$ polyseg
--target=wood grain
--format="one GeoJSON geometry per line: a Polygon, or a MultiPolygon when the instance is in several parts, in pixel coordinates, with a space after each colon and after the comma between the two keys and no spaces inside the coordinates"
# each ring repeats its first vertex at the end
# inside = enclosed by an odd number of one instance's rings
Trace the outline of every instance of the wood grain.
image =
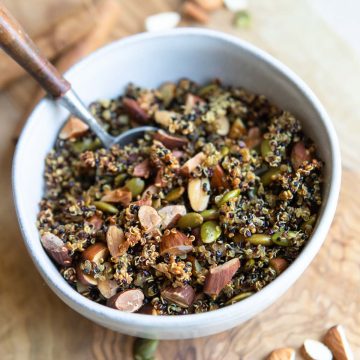
{"type": "MultiPolygon", "coordinates": [[[[272,306],[242,326],[218,335],[200,339],[161,342],[158,350],[157,359],[196,360],[238,359],[253,360],[263,359],[275,347],[290,346],[299,348],[305,338],[320,339],[331,324],[342,323],[345,327],[356,358],[360,358],[360,267],[359,263],[360,253],[360,197],[360,152],[358,112],[358,86],[360,78],[360,59],[320,19],[303,0],[292,2],[281,0],[274,2],[252,0],[249,5],[253,18],[252,28],[248,30],[236,30],[231,27],[231,15],[224,10],[212,14],[209,26],[229,32],[246,39],[270,52],[297,72],[315,91],[325,105],[334,122],[342,145],[344,169],[341,195],[335,219],[325,243],[315,260],[296,284],[272,306]]],[[[18,228],[12,202],[11,187],[11,161],[14,148],[12,136],[22,113],[30,102],[35,86],[32,80],[24,80],[0,94],[0,170],[0,256],[0,359],[8,360],[77,359],[131,359],[132,338],[107,330],[92,323],[71,310],[56,297],[43,282],[33,265],[25,249],[18,228]]],[[[124,0],[120,2],[122,9],[118,25],[113,32],[113,38],[141,31],[144,17],[153,13],[177,8],[179,1],[151,0],[124,0]]],[[[38,4],[54,6],[56,0],[36,0],[38,4]]],[[[21,9],[22,0],[12,0],[14,9],[21,9]]]]}

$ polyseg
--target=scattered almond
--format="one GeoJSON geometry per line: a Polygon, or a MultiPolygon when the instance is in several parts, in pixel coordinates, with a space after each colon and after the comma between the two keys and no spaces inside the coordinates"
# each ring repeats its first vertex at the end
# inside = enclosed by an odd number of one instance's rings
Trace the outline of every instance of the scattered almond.
{"type": "Polygon", "coordinates": [[[154,186],[161,188],[166,186],[167,182],[165,178],[164,177],[164,168],[162,167],[160,168],[159,168],[156,174],[156,176],[154,182],[154,186]]]}
{"type": "Polygon", "coordinates": [[[54,261],[60,265],[67,266],[71,265],[73,259],[70,257],[68,249],[64,243],[60,238],[53,234],[49,232],[43,234],[41,238],[41,242],[43,246],[54,261]]]}
{"type": "Polygon", "coordinates": [[[149,32],[153,32],[162,31],[174,28],[177,26],[180,20],[180,15],[176,12],[165,12],[157,14],[147,17],[145,21],[145,29],[149,32]]]}
{"type": "Polygon", "coordinates": [[[120,293],[115,294],[115,295],[108,299],[107,304],[109,307],[126,312],[134,312],[140,309],[143,304],[144,296],[143,292],[139,289],[130,289],[132,290],[127,290],[120,293]]]}
{"type": "Polygon", "coordinates": [[[210,197],[209,191],[210,189],[210,183],[208,178],[195,178],[189,180],[188,187],[188,196],[192,209],[197,212],[200,212],[206,209],[208,205],[210,197]]]}
{"type": "Polygon", "coordinates": [[[125,207],[127,207],[130,203],[132,199],[132,193],[126,188],[119,188],[114,190],[113,190],[106,193],[105,194],[101,199],[101,201],[106,202],[115,203],[119,203],[125,207]]]}
{"type": "Polygon", "coordinates": [[[205,101],[200,97],[196,95],[192,94],[188,93],[190,94],[187,94],[185,102],[185,108],[184,113],[187,114],[191,113],[194,108],[199,106],[205,104],[205,101]]]}
{"type": "Polygon", "coordinates": [[[82,135],[88,131],[89,127],[89,126],[79,119],[74,116],[70,116],[69,120],[66,123],[60,132],[59,137],[60,139],[65,140],[73,138],[76,138],[82,135]]]}
{"type": "Polygon", "coordinates": [[[188,144],[188,140],[187,138],[175,136],[167,134],[164,130],[158,130],[158,131],[154,133],[153,137],[154,139],[159,141],[166,147],[171,150],[175,148],[180,148],[187,145],[188,144]]]}
{"type": "Polygon", "coordinates": [[[332,360],[333,358],[332,354],[328,347],[326,346],[322,343],[318,341],[310,339],[306,339],[308,340],[305,340],[302,349],[301,347],[301,352],[303,356],[306,360],[332,360]]]}
{"type": "Polygon", "coordinates": [[[138,212],[138,217],[141,225],[146,232],[150,231],[158,227],[159,227],[160,224],[162,220],[157,211],[153,207],[146,205],[142,205],[144,206],[141,206],[138,212]]]}
{"type": "Polygon", "coordinates": [[[155,122],[166,127],[169,127],[173,119],[178,117],[178,114],[172,111],[160,110],[159,110],[155,112],[154,116],[155,122]]]}
{"type": "Polygon", "coordinates": [[[119,286],[115,280],[112,280],[107,279],[103,280],[99,280],[97,286],[101,294],[107,299],[108,299],[115,295],[119,286]]]}
{"type": "Polygon", "coordinates": [[[103,224],[103,220],[102,219],[99,215],[96,214],[86,220],[86,224],[87,223],[91,225],[92,225],[95,230],[96,231],[100,230],[103,224]]]}
{"type": "Polygon", "coordinates": [[[77,280],[82,284],[86,286],[92,286],[97,285],[97,279],[95,279],[92,275],[88,274],[84,274],[86,273],[80,268],[80,265],[77,265],[75,271],[76,269],[76,272],[77,280]]]}
{"type": "Polygon", "coordinates": [[[209,270],[205,280],[204,289],[204,293],[214,297],[218,296],[221,291],[231,280],[240,266],[240,262],[238,258],[233,259],[223,264],[213,268],[209,270]]]}
{"type": "Polygon", "coordinates": [[[171,205],[161,208],[158,212],[158,213],[162,220],[161,223],[161,228],[163,229],[170,228],[174,227],[176,223],[180,218],[186,214],[186,207],[183,205],[171,205]]]}
{"type": "Polygon", "coordinates": [[[332,352],[336,360],[354,360],[354,356],[349,343],[346,337],[344,329],[342,325],[337,325],[330,328],[327,332],[324,338],[324,342],[332,352]]]}
{"type": "Polygon", "coordinates": [[[220,164],[217,164],[213,170],[213,174],[210,181],[211,187],[211,188],[222,189],[226,187],[226,183],[225,174],[220,164]]]}
{"type": "Polygon", "coordinates": [[[221,116],[215,120],[215,125],[217,134],[224,136],[228,135],[230,128],[230,123],[226,116],[221,116]]]}
{"type": "Polygon", "coordinates": [[[304,143],[300,141],[293,146],[291,153],[291,162],[295,170],[297,170],[305,161],[309,161],[311,160],[311,156],[309,150],[305,148],[305,147],[304,143]]]}
{"type": "Polygon", "coordinates": [[[180,306],[181,307],[186,308],[192,305],[193,302],[195,297],[195,292],[193,288],[189,285],[186,285],[182,287],[174,287],[170,285],[161,291],[161,296],[165,299],[180,306]]]}
{"type": "Polygon", "coordinates": [[[123,107],[127,114],[135,121],[143,124],[148,122],[149,118],[149,116],[140,106],[136,100],[129,98],[125,97],[124,99],[123,97],[123,107]]]}
{"type": "Polygon", "coordinates": [[[245,135],[247,131],[245,126],[241,119],[239,118],[237,118],[231,126],[229,134],[229,138],[234,139],[238,139],[245,135]]]}
{"type": "Polygon", "coordinates": [[[277,275],[278,274],[282,273],[289,265],[287,261],[288,260],[286,260],[282,258],[274,258],[269,261],[270,266],[276,271],[277,275]]]}
{"type": "Polygon", "coordinates": [[[133,175],[137,177],[148,178],[150,175],[150,164],[149,159],[145,159],[145,160],[138,164],[134,167],[133,175]]]}
{"type": "Polygon", "coordinates": [[[261,144],[262,140],[262,135],[260,129],[257,127],[252,127],[250,128],[249,128],[245,142],[248,148],[251,149],[252,149],[261,144]]]}
{"type": "Polygon", "coordinates": [[[175,229],[170,230],[166,230],[164,234],[161,239],[160,248],[160,255],[168,254],[179,255],[185,254],[193,250],[192,242],[185,234],[175,229]]]}
{"type": "Polygon", "coordinates": [[[271,352],[271,353],[267,358],[267,360],[295,360],[295,358],[296,354],[294,349],[290,348],[280,348],[271,352]]]}
{"type": "Polygon", "coordinates": [[[202,152],[200,152],[185,162],[180,169],[180,171],[183,175],[188,176],[196,169],[196,167],[200,166],[206,158],[206,155],[202,152]]]}
{"type": "Polygon", "coordinates": [[[209,21],[209,17],[206,11],[201,7],[195,3],[194,3],[190,1],[185,1],[185,2],[182,9],[184,15],[196,21],[204,24],[208,22],[209,21]]]}
{"type": "Polygon", "coordinates": [[[223,0],[195,0],[195,2],[205,10],[208,11],[214,11],[222,7],[223,3],[223,0]]]}
{"type": "Polygon", "coordinates": [[[101,264],[101,260],[105,260],[109,253],[109,251],[106,245],[102,243],[96,243],[94,244],[89,246],[82,254],[82,256],[84,260],[88,260],[97,264],[101,264]]]}
{"type": "Polygon", "coordinates": [[[111,256],[113,257],[117,257],[121,255],[120,250],[120,246],[125,242],[125,238],[123,230],[115,225],[111,225],[108,229],[106,235],[106,239],[108,248],[111,256]]]}

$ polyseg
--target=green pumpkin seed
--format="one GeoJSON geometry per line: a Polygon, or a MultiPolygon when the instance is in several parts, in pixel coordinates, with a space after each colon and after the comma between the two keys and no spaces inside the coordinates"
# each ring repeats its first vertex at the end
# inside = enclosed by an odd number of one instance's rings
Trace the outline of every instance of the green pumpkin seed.
{"type": "Polygon", "coordinates": [[[89,150],[94,150],[100,147],[101,145],[101,141],[97,138],[93,140],[88,138],[87,138],[80,141],[77,141],[70,144],[72,151],[78,154],[82,153],[89,150]]]}
{"type": "Polygon", "coordinates": [[[131,178],[125,182],[125,187],[129,189],[131,192],[133,197],[135,197],[143,192],[145,185],[145,181],[140,178],[131,178]]]}
{"type": "Polygon", "coordinates": [[[108,203],[101,201],[95,201],[94,204],[97,209],[102,211],[105,212],[109,213],[114,214],[118,213],[118,209],[114,206],[108,203]]]}
{"type": "Polygon", "coordinates": [[[118,175],[117,175],[114,180],[115,187],[118,187],[122,185],[127,177],[127,174],[123,173],[118,175]]]}
{"type": "Polygon", "coordinates": [[[261,176],[261,180],[264,186],[266,186],[268,185],[275,180],[277,176],[281,174],[281,169],[279,168],[271,168],[261,176]]]}
{"type": "Polygon", "coordinates": [[[289,239],[286,238],[282,236],[283,232],[276,232],[276,233],[272,235],[271,239],[274,244],[281,246],[289,246],[290,244],[289,239]]]}
{"type": "Polygon", "coordinates": [[[137,338],[134,343],[133,348],[133,355],[135,360],[152,360],[156,358],[154,356],[158,346],[159,340],[151,339],[147,339],[137,338]]]}
{"type": "Polygon", "coordinates": [[[203,217],[199,214],[194,212],[190,212],[180,218],[177,223],[176,226],[180,228],[194,228],[200,226],[203,222],[203,217]]]}
{"type": "Polygon", "coordinates": [[[254,294],[254,292],[245,292],[237,295],[232,298],[225,303],[226,305],[230,305],[240,301],[254,294]]]}
{"type": "Polygon", "coordinates": [[[223,196],[219,201],[217,205],[220,207],[221,206],[227,202],[238,197],[239,197],[240,193],[240,189],[235,189],[228,192],[224,195],[223,196]]]}
{"type": "Polygon", "coordinates": [[[268,246],[272,244],[271,236],[264,234],[255,234],[246,239],[247,241],[254,245],[261,245],[268,246]]]}
{"type": "Polygon", "coordinates": [[[199,214],[202,216],[204,221],[211,220],[217,220],[219,218],[219,214],[218,210],[214,209],[208,209],[203,211],[199,214]]]}
{"type": "Polygon", "coordinates": [[[185,190],[185,188],[181,186],[181,187],[176,188],[172,190],[165,196],[165,200],[170,202],[175,201],[180,198],[183,194],[185,190]]]}
{"type": "Polygon", "coordinates": [[[229,147],[225,146],[223,146],[220,151],[221,156],[224,157],[229,154],[230,150],[229,147]]]}
{"type": "Polygon", "coordinates": [[[264,139],[261,144],[261,154],[263,158],[265,158],[269,155],[268,154],[272,152],[270,145],[270,141],[268,139],[264,139]]]}
{"type": "Polygon", "coordinates": [[[216,241],[220,236],[222,231],[218,223],[214,221],[208,221],[201,225],[201,239],[203,243],[212,243],[216,241]]]}

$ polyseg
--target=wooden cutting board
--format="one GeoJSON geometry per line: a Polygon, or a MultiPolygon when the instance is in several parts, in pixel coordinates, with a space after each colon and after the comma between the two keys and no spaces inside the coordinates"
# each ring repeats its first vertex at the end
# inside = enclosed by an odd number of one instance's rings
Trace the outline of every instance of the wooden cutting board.
{"type": "MultiPolygon", "coordinates": [[[[358,138],[360,134],[358,87],[360,83],[360,60],[348,45],[325,24],[305,0],[292,1],[282,0],[272,1],[250,0],[250,10],[253,20],[250,30],[238,30],[231,26],[232,15],[223,9],[212,15],[209,27],[229,32],[249,41],[271,53],[299,74],[317,94],[332,118],[340,138],[343,158],[343,178],[341,195],[334,223],[324,245],[316,258],[298,282],[272,306],[240,327],[218,335],[200,339],[179,341],[162,341],[158,350],[157,359],[262,359],[275,347],[290,346],[299,348],[305,338],[319,339],[332,324],[340,323],[344,325],[356,357],[360,359],[360,198],[360,142],[358,138]]],[[[12,202],[11,187],[11,164],[14,147],[13,137],[16,127],[28,105],[36,85],[30,79],[24,79],[0,93],[0,253],[0,359],[7,359],[131,359],[132,338],[100,327],[78,315],[58,299],[44,283],[27,254],[20,235],[12,202]]],[[[48,27],[48,23],[78,4],[82,0],[30,0],[5,0],[9,6],[33,35],[48,27]]],[[[151,14],[172,9],[178,9],[179,0],[122,0],[122,14],[111,38],[115,38],[142,31],[144,18],[151,14]]]]}

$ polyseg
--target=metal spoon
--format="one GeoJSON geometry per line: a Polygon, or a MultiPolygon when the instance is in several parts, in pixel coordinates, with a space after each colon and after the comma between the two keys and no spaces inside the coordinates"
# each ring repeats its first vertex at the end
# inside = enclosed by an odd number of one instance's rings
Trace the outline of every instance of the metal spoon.
{"type": "Polygon", "coordinates": [[[58,103],[67,109],[72,114],[86,123],[101,141],[104,146],[108,148],[115,144],[125,145],[132,142],[149,131],[159,130],[155,127],[149,126],[142,126],[127,131],[116,137],[112,136],[106,132],[87,108],[72,88],[70,84],[44,56],[42,56],[39,50],[21,26],[4,6],[0,3],[0,47],[34,78],[49,95],[58,103]]]}

